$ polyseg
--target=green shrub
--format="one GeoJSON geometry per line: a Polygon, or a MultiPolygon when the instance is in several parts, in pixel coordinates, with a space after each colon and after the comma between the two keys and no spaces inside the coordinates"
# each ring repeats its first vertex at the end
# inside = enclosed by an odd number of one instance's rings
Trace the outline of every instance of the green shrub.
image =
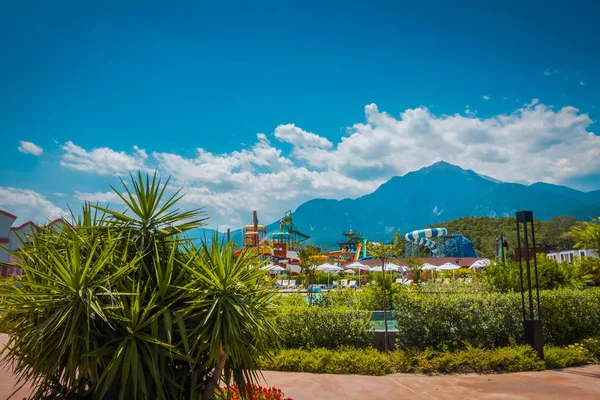
{"type": "Polygon", "coordinates": [[[286,348],[322,348],[335,349],[345,345],[359,348],[370,346],[374,333],[371,326],[371,315],[369,311],[344,308],[293,307],[292,307],[281,309],[276,318],[275,325],[281,337],[281,345],[286,348]]]}
{"type": "Polygon", "coordinates": [[[274,298],[274,302],[275,306],[282,307],[308,307],[308,303],[306,298],[303,294],[297,293],[281,293],[274,298]]]}
{"type": "MultiPolygon", "coordinates": [[[[453,350],[462,348],[467,343],[477,347],[493,348],[523,341],[523,326],[520,293],[445,293],[440,295],[414,292],[402,292],[395,297],[395,311],[398,322],[398,345],[402,348],[432,348],[438,350],[453,350]]],[[[540,296],[543,334],[546,344],[565,345],[600,334],[600,288],[593,288],[586,290],[570,290],[566,289],[541,291],[540,296]]]]}
{"type": "Polygon", "coordinates": [[[397,350],[390,353],[390,359],[396,371],[400,372],[433,373],[466,373],[473,372],[482,373],[503,372],[536,371],[544,369],[544,362],[540,360],[534,350],[528,346],[505,347],[492,350],[468,346],[465,350],[453,352],[442,352],[429,349],[421,350],[397,350]]]}
{"type": "Polygon", "coordinates": [[[313,304],[319,307],[338,307],[357,308],[357,293],[355,289],[348,287],[344,288],[340,288],[326,292],[316,298],[313,302],[313,304]]]}
{"type": "Polygon", "coordinates": [[[311,350],[291,349],[283,349],[270,358],[264,358],[261,362],[261,368],[265,370],[269,370],[293,372],[304,372],[338,374],[383,375],[393,373],[394,371],[393,366],[387,354],[379,352],[374,349],[358,349],[345,347],[338,350],[333,350],[320,348],[311,350]]]}
{"type": "Polygon", "coordinates": [[[598,338],[587,338],[589,339],[584,339],[581,343],[581,344],[589,354],[593,361],[597,363],[600,362],[600,339],[598,338]]]}
{"type": "MultiPolygon", "coordinates": [[[[383,309],[383,295],[382,286],[377,284],[369,284],[361,288],[361,291],[357,292],[357,307],[361,309],[373,311],[378,311],[383,309]]],[[[407,288],[403,285],[399,284],[392,284],[391,287],[386,290],[386,297],[388,309],[392,308],[393,300],[398,294],[407,292],[407,288]]]]}
{"type": "Polygon", "coordinates": [[[544,347],[544,354],[546,367],[551,369],[558,368],[562,368],[587,364],[590,358],[590,355],[586,349],[580,344],[576,345],[570,345],[564,348],[561,348],[550,345],[544,347]]]}
{"type": "Polygon", "coordinates": [[[574,343],[580,340],[598,335],[600,331],[600,288],[592,288],[585,290],[563,290],[541,291],[540,294],[542,325],[545,342],[551,344],[562,346],[574,343]]]}
{"type": "Polygon", "coordinates": [[[454,350],[460,348],[467,342],[475,346],[491,348],[510,344],[509,338],[519,338],[522,333],[522,318],[520,314],[520,299],[517,295],[492,293],[472,294],[452,294],[436,295],[413,293],[399,294],[395,300],[396,318],[398,322],[398,345],[402,348],[431,348],[439,350],[454,350]]]}

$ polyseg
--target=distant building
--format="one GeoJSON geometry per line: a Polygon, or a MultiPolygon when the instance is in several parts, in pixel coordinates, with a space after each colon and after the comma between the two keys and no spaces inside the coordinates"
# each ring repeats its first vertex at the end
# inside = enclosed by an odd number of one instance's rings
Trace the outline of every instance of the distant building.
{"type": "Polygon", "coordinates": [[[59,230],[66,221],[61,218],[54,220],[43,226],[39,226],[32,221],[28,221],[16,227],[11,226],[18,217],[6,211],[0,209],[0,247],[0,273],[2,277],[7,277],[22,274],[22,270],[11,265],[15,261],[14,256],[9,253],[14,252],[21,248],[26,242],[27,235],[34,230],[50,228],[59,230]]]}
{"type": "Polygon", "coordinates": [[[552,253],[548,253],[547,257],[558,262],[562,262],[565,261],[569,263],[573,263],[575,257],[592,257],[599,258],[597,249],[574,249],[570,250],[552,253]]]}

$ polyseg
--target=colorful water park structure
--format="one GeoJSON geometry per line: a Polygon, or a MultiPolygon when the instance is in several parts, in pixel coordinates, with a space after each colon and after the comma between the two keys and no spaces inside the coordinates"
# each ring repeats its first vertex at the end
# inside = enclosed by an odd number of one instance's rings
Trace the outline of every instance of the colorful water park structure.
{"type": "Polygon", "coordinates": [[[280,229],[268,236],[267,231],[265,226],[258,223],[258,215],[256,211],[253,211],[253,224],[244,226],[242,230],[242,246],[234,252],[234,257],[240,254],[243,249],[254,249],[263,260],[267,259],[276,265],[284,265],[288,268],[299,271],[299,267],[293,268],[299,264],[299,259],[297,252],[303,242],[311,237],[299,231],[294,224],[291,211],[287,211],[284,216],[280,221],[280,229]]]}
{"type": "Polygon", "coordinates": [[[445,258],[449,257],[460,258],[476,258],[477,254],[473,247],[471,240],[465,237],[459,232],[448,234],[447,228],[429,228],[408,232],[404,237],[406,241],[405,250],[406,257],[413,257],[430,256],[434,258],[445,258]]]}

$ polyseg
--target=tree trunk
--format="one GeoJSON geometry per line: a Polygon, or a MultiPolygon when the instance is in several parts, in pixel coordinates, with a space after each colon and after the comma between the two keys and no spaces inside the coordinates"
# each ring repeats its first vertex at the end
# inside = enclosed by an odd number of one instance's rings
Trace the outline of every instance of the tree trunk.
{"type": "Polygon", "coordinates": [[[215,390],[218,386],[222,374],[225,366],[226,358],[227,358],[222,344],[220,347],[220,354],[219,359],[214,368],[212,376],[209,381],[204,391],[203,396],[203,400],[209,400],[213,398],[215,390]]]}
{"type": "Polygon", "coordinates": [[[383,299],[383,313],[384,327],[384,351],[387,351],[388,339],[388,335],[387,312],[386,289],[385,263],[384,259],[383,261],[382,259],[382,277],[383,299]]]}

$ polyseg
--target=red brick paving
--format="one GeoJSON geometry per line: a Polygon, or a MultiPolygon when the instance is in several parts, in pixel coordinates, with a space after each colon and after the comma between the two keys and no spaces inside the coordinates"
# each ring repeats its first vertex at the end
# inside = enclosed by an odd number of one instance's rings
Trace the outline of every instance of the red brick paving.
{"type": "MultiPolygon", "coordinates": [[[[579,400],[600,399],[600,365],[558,370],[497,375],[460,375],[428,376],[405,374],[397,374],[381,377],[274,372],[264,371],[265,384],[281,388],[286,395],[296,400],[339,399],[347,400],[370,399],[462,399],[575,399],[579,400]]],[[[14,390],[15,378],[8,370],[0,370],[0,400],[5,400],[14,390]]],[[[12,398],[19,400],[27,396],[30,391],[30,387],[24,387],[12,398]]],[[[7,336],[0,334],[0,346],[5,346],[7,336]]]]}
{"type": "Polygon", "coordinates": [[[489,399],[600,399],[600,365],[594,365],[568,369],[494,375],[455,375],[429,376],[406,374],[397,374],[380,377],[273,372],[269,371],[263,373],[267,385],[279,387],[288,396],[296,400],[337,399],[349,400],[368,399],[489,399]]]}

